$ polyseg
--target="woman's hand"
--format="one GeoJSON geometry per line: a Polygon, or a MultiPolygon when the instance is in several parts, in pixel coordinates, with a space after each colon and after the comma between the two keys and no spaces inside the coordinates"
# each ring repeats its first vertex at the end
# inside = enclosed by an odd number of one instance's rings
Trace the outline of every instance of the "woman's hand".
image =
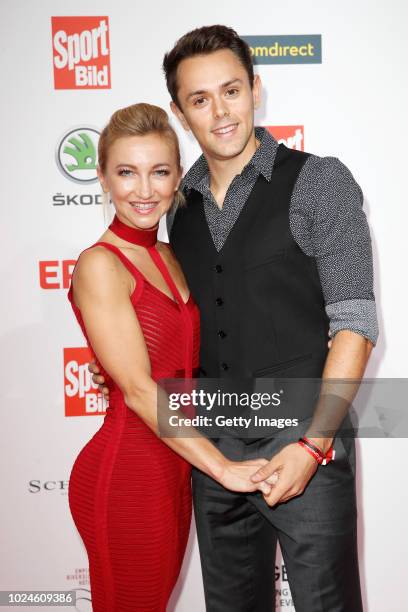
{"type": "Polygon", "coordinates": [[[227,489],[237,492],[251,492],[259,490],[265,495],[270,495],[273,483],[270,476],[269,482],[263,481],[257,483],[251,482],[251,476],[258,470],[269,463],[266,459],[259,458],[259,459],[250,460],[239,462],[226,460],[225,466],[218,479],[218,482],[227,489]]]}

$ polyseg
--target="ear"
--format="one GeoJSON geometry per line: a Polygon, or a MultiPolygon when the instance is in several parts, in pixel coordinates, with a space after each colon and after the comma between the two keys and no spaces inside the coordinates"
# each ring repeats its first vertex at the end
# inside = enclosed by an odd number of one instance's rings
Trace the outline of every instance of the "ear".
{"type": "Polygon", "coordinates": [[[175,102],[171,101],[170,106],[171,110],[173,113],[177,118],[181,124],[185,131],[190,131],[190,128],[185,118],[183,113],[180,109],[175,102]]]}
{"type": "Polygon", "coordinates": [[[101,185],[104,192],[107,193],[109,192],[109,188],[108,187],[105,179],[99,166],[97,166],[96,172],[97,170],[97,175],[101,185]]]}
{"type": "Polygon", "coordinates": [[[257,109],[260,107],[262,95],[262,83],[259,75],[255,73],[252,91],[253,95],[254,108],[257,109]]]}

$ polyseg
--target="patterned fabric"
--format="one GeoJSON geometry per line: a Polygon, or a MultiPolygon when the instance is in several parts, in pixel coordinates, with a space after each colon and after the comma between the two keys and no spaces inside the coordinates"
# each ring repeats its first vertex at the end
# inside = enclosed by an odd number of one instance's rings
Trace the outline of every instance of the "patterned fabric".
{"type": "MultiPolygon", "coordinates": [[[[293,238],[305,254],[316,259],[332,336],[342,329],[348,329],[366,337],[375,345],[378,337],[378,327],[373,286],[373,269],[370,233],[363,207],[363,195],[361,189],[346,166],[338,158],[310,155],[300,172],[292,195],[289,212],[290,226],[293,238]]],[[[265,128],[256,128],[255,133],[260,145],[242,172],[233,179],[226,194],[222,209],[219,208],[210,190],[210,179],[208,165],[203,154],[194,164],[183,179],[182,187],[188,199],[188,193],[192,188],[202,194],[206,218],[215,247],[220,252],[260,174],[270,181],[275,158],[279,144],[265,128]]],[[[169,233],[174,216],[174,210],[168,215],[167,226],[169,233]]]]}

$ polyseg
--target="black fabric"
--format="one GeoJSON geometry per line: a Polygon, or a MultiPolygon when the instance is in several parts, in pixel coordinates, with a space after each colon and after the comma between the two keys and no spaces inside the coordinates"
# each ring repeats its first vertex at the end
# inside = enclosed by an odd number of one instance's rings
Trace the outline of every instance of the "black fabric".
{"type": "MultiPolygon", "coordinates": [[[[335,440],[337,459],[326,466],[319,467],[303,494],[273,508],[267,506],[260,493],[247,494],[230,492],[198,470],[193,469],[193,494],[196,524],[199,543],[207,612],[275,612],[275,555],[277,539],[281,548],[296,612],[362,612],[357,546],[354,439],[335,440]]],[[[289,440],[274,438],[255,442],[250,446],[237,439],[223,438],[217,445],[223,454],[232,460],[242,460],[260,457],[270,457],[280,450],[289,440]]]]}
{"type": "Polygon", "coordinates": [[[260,175],[236,223],[220,252],[215,249],[204,214],[201,194],[191,189],[187,205],[177,211],[170,236],[170,242],[186,276],[189,286],[201,312],[201,348],[200,363],[203,375],[211,377],[267,376],[278,371],[286,376],[320,376],[326,356],[329,325],[315,261],[304,254],[293,239],[289,225],[289,208],[291,196],[296,179],[308,155],[280,145],[275,160],[274,168],[270,182],[260,175]]]}
{"type": "MultiPolygon", "coordinates": [[[[270,182],[260,175],[222,249],[217,253],[206,222],[201,194],[191,189],[186,207],[177,210],[170,236],[170,241],[201,313],[201,370],[203,377],[235,379],[253,377],[320,378],[326,357],[329,325],[315,260],[305,255],[292,238],[289,222],[289,205],[296,178],[309,155],[279,145],[270,182]]],[[[196,520],[208,612],[272,612],[274,608],[274,565],[276,542],[280,541],[297,612],[358,612],[362,611],[357,557],[355,480],[354,475],[354,440],[335,441],[337,453],[335,461],[320,467],[302,495],[270,510],[260,494],[231,493],[197,469],[192,470],[196,520]]],[[[221,438],[214,442],[227,457],[237,460],[261,457],[269,459],[284,446],[304,433],[288,428],[273,438],[253,439],[221,438]]]]}

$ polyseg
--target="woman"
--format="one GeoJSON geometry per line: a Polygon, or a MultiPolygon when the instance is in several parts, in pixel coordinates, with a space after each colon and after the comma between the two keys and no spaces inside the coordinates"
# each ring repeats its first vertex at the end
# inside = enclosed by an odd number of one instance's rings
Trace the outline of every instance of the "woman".
{"type": "Polygon", "coordinates": [[[249,478],[266,460],[241,463],[228,461],[204,436],[159,439],[157,435],[157,379],[162,378],[191,377],[198,365],[199,343],[199,311],[188,290],[181,270],[168,245],[157,241],[158,222],[177,198],[182,171],[177,137],[163,109],[146,104],[137,104],[115,112],[100,136],[98,175],[104,192],[109,193],[116,210],[114,221],[98,242],[80,254],[73,276],[69,297],[80,325],[109,383],[110,403],[103,425],[77,456],[70,476],[69,501],[73,518],[88,551],[93,609],[98,612],[164,611],[179,573],[188,537],[191,516],[190,469],[191,463],[232,491],[267,490],[268,484],[252,484],[249,478]]]}

